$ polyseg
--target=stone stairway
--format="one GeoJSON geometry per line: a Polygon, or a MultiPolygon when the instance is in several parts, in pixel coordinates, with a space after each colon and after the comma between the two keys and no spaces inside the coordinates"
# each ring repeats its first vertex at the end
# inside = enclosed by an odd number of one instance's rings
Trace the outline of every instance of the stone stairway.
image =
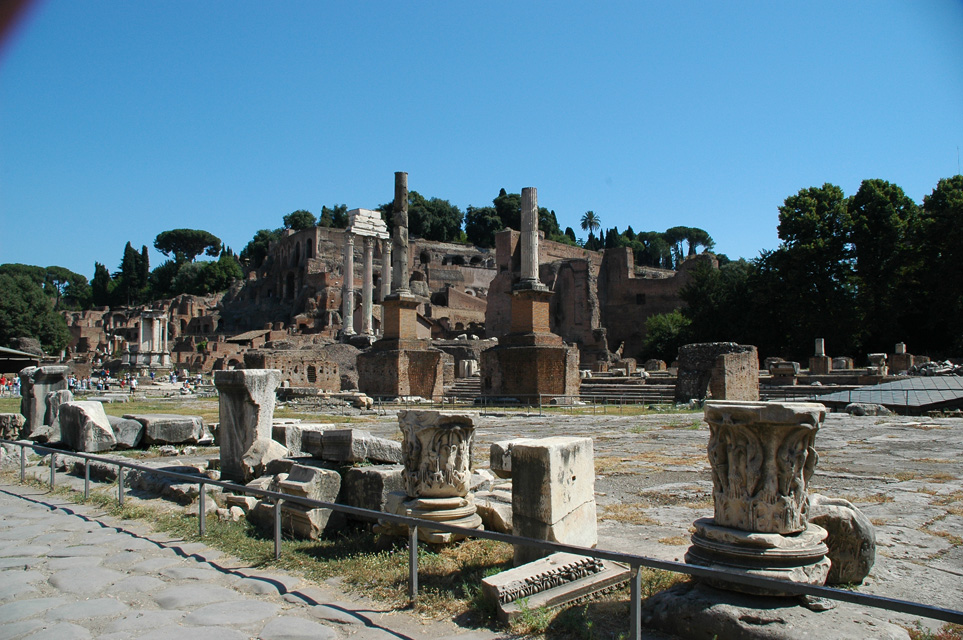
{"type": "Polygon", "coordinates": [[[455,398],[459,400],[472,401],[477,397],[481,395],[481,379],[477,376],[463,378],[458,378],[452,386],[448,387],[445,391],[445,396],[451,398],[455,398]]]}

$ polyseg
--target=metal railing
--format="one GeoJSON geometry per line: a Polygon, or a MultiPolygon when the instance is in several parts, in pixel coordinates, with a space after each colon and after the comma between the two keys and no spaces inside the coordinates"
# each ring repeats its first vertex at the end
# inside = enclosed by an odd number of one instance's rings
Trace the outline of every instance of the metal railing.
{"type": "Polygon", "coordinates": [[[447,532],[464,536],[533,547],[549,552],[565,552],[627,564],[630,569],[630,638],[641,639],[641,568],[657,569],[786,593],[823,598],[933,619],[963,625],[963,612],[915,602],[764,577],[595,548],[590,548],[522,537],[491,531],[468,529],[439,522],[321,501],[141,465],[131,462],[80,452],[69,452],[26,442],[0,439],[0,443],[20,447],[20,483],[26,480],[26,449],[50,453],[50,488],[56,485],[56,454],[84,459],[84,499],[90,499],[90,461],[118,466],[118,505],[124,504],[124,469],[135,469],[199,485],[198,533],[202,538],[206,532],[205,485],[217,486],[233,492],[260,497],[272,501],[274,510],[274,542],[275,560],[281,557],[281,505],[288,502],[314,508],[324,508],[369,519],[377,519],[409,527],[409,598],[412,605],[418,599],[418,529],[447,532]]]}
{"type": "Polygon", "coordinates": [[[631,393],[583,393],[579,395],[545,394],[498,396],[478,395],[470,399],[449,394],[428,397],[374,398],[374,410],[381,415],[385,415],[389,409],[471,409],[479,411],[480,415],[486,415],[499,410],[536,410],[541,416],[544,409],[563,413],[600,414],[605,415],[611,411],[615,414],[622,415],[625,408],[644,406],[671,406],[674,402],[673,393],[657,390],[646,395],[631,393]]]}

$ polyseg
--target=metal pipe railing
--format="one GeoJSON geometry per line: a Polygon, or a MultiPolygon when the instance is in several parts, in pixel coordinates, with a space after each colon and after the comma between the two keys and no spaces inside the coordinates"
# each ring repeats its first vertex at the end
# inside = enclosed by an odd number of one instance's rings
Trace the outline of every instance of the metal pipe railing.
{"type": "MultiPolygon", "coordinates": [[[[572,553],[627,564],[631,572],[631,638],[641,638],[641,567],[679,573],[787,593],[824,598],[963,625],[963,612],[921,603],[850,591],[792,582],[720,569],[663,560],[638,555],[534,539],[491,531],[468,529],[440,522],[423,520],[407,515],[399,515],[302,497],[149,467],[130,462],[79,452],[68,452],[30,443],[0,439],[1,443],[19,446],[22,453],[28,448],[51,453],[51,468],[54,468],[53,456],[57,453],[118,466],[118,503],[123,506],[123,469],[135,469],[201,485],[201,496],[205,485],[213,485],[235,492],[270,499],[274,504],[274,542],[276,559],[281,557],[281,501],[316,508],[323,508],[367,518],[373,518],[407,526],[409,530],[409,598],[413,604],[418,598],[418,528],[519,545],[533,546],[543,551],[572,553]]],[[[199,534],[204,535],[204,520],[199,517],[199,534]]]]}

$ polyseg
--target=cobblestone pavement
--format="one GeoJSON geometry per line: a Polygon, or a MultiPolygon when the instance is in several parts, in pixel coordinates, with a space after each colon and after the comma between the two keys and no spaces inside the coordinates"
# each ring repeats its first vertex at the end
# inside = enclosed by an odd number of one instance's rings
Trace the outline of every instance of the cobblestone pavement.
{"type": "Polygon", "coordinates": [[[490,631],[461,629],[446,621],[422,621],[407,612],[388,612],[384,606],[361,599],[349,599],[331,584],[309,584],[287,573],[263,573],[200,543],[187,543],[150,530],[144,523],[120,521],[91,506],[77,505],[33,486],[0,485],[0,639],[63,640],[94,638],[105,640],[137,639],[150,640],[244,640],[350,639],[371,640],[416,638],[484,640],[500,637],[490,631]]]}

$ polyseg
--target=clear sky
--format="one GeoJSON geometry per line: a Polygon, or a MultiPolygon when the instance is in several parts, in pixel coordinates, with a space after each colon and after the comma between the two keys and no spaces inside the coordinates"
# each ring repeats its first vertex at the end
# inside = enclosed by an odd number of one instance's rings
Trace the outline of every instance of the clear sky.
{"type": "MultiPolygon", "coordinates": [[[[576,228],[584,211],[595,210],[605,226],[661,231],[679,225],[705,228],[728,256],[752,258],[777,246],[777,206],[801,188],[833,182],[852,195],[862,179],[881,178],[898,184],[918,203],[943,178],[957,173],[963,137],[963,2],[463,2],[44,1],[34,3],[0,48],[0,262],[59,265],[92,277],[94,260],[117,270],[125,243],[150,246],[159,231],[183,227],[209,230],[238,252],[259,229],[280,227],[282,216],[302,207],[320,215],[321,205],[373,208],[392,199],[394,171],[408,171],[410,189],[459,205],[488,206],[502,187],[511,192],[537,186],[540,205],[555,210],[561,225],[576,228]]],[[[152,268],[164,259],[152,250],[152,268]]]]}

